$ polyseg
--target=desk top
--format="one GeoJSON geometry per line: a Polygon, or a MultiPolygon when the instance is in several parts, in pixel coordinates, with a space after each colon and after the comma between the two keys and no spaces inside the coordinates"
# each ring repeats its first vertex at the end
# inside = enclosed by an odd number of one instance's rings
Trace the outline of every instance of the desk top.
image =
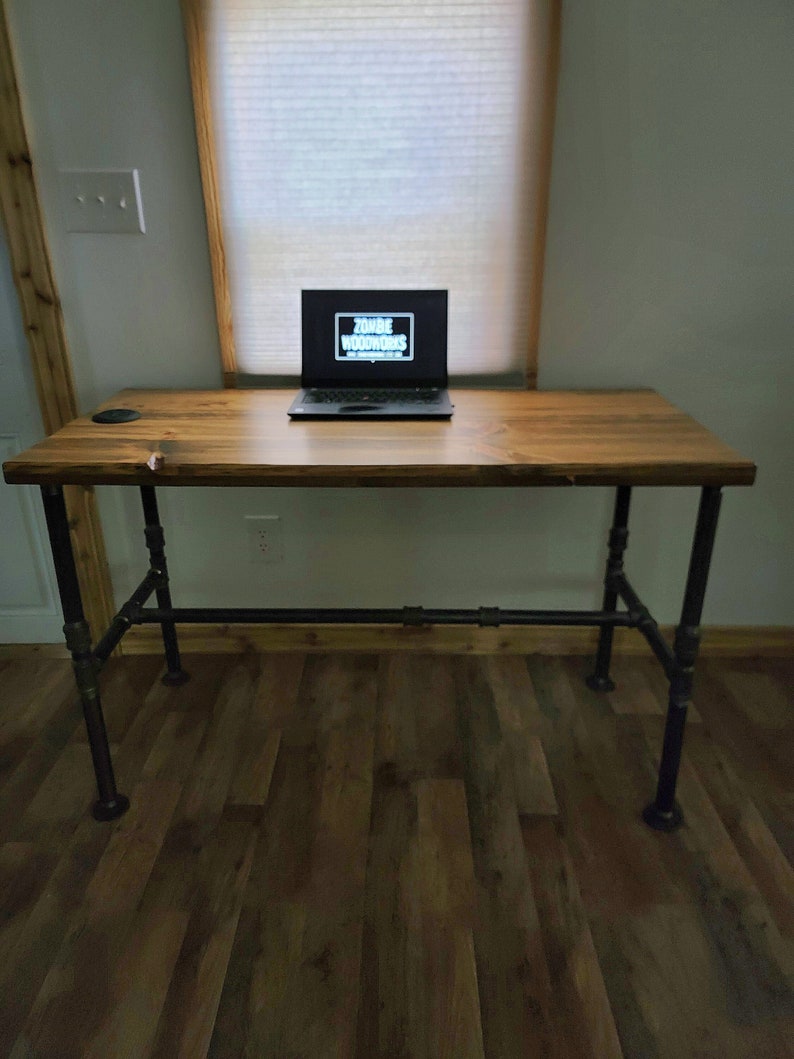
{"type": "Polygon", "coordinates": [[[82,416],[2,466],[7,483],[63,484],[242,485],[514,486],[519,485],[750,485],[755,478],[755,466],[653,391],[527,391],[453,390],[455,413],[451,421],[416,420],[292,421],[285,414],[294,394],[286,390],[159,391],[125,390],[104,403],[101,408],[126,407],[141,411],[141,419],[124,425],[99,425],[82,416]]]}

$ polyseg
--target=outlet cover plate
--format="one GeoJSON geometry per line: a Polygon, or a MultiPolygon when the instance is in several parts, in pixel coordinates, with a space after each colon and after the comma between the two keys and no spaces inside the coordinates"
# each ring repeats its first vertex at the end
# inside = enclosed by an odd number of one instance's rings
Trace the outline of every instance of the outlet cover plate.
{"type": "Polygon", "coordinates": [[[265,516],[245,516],[245,520],[248,539],[248,549],[249,561],[254,564],[260,564],[264,563],[273,564],[283,562],[284,554],[282,524],[280,516],[274,515],[265,516]]]}
{"type": "Polygon", "coordinates": [[[123,234],[136,234],[145,233],[145,229],[138,169],[125,170],[63,170],[59,173],[62,208],[68,232],[123,234]]]}

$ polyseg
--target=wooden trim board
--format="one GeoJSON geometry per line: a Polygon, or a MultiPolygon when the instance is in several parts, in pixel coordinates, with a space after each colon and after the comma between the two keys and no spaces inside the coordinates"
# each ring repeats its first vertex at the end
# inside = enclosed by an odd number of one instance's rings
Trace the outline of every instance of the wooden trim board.
{"type": "Polygon", "coordinates": [[[198,152],[206,216],[210,257],[220,344],[220,350],[224,387],[233,388],[237,386],[237,368],[230,291],[223,234],[222,218],[216,159],[216,146],[207,60],[206,18],[207,0],[182,0],[182,9],[191,81],[198,152]]]}
{"type": "MultiPolygon", "coordinates": [[[[30,354],[45,433],[52,434],[78,415],[76,395],[61,306],[53,272],[21,105],[5,4],[0,0],[0,207],[7,234],[10,259],[30,354]]],[[[100,634],[109,624],[115,610],[103,537],[93,487],[67,486],[64,492],[85,613],[94,635],[100,634]]]]}
{"type": "MultiPolygon", "coordinates": [[[[399,626],[281,625],[194,626],[180,625],[179,630],[180,648],[185,653],[242,653],[246,651],[315,652],[337,651],[354,652],[407,651],[416,653],[577,655],[593,653],[597,634],[589,629],[549,627],[511,627],[489,628],[450,626],[407,628],[399,626]]],[[[700,654],[704,656],[737,656],[794,657],[794,626],[712,626],[705,628],[700,654]]],[[[135,627],[124,637],[125,654],[157,654],[163,652],[160,631],[154,627],[135,627]]],[[[0,644],[0,659],[31,656],[50,657],[68,657],[66,648],[58,644],[0,644]]],[[[650,649],[637,631],[618,628],[615,632],[614,650],[616,655],[651,655],[650,649]]],[[[674,628],[667,626],[661,629],[671,642],[674,628]]]]}
{"type": "Polygon", "coordinates": [[[537,387],[541,316],[553,150],[561,40],[562,0],[549,0],[540,7],[537,18],[533,20],[533,30],[537,30],[538,42],[536,61],[542,79],[539,126],[537,130],[537,178],[535,200],[530,205],[532,212],[530,222],[533,239],[531,260],[527,357],[526,362],[526,386],[533,389],[537,387]]]}

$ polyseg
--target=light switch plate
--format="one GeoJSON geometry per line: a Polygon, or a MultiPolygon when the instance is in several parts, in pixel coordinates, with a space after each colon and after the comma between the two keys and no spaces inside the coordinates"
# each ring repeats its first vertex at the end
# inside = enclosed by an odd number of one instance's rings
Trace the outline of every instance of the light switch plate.
{"type": "Polygon", "coordinates": [[[67,232],[84,232],[126,234],[145,233],[138,169],[126,170],[62,170],[59,175],[63,209],[67,232]]]}

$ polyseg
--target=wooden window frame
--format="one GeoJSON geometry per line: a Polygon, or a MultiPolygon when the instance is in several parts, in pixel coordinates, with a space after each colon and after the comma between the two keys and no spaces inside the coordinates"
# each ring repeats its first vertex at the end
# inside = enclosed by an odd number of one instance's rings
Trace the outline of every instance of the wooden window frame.
{"type": "MultiPolygon", "coordinates": [[[[181,0],[192,89],[198,151],[205,206],[224,386],[232,389],[239,384],[233,326],[231,297],[224,244],[215,137],[209,80],[209,65],[207,51],[207,11],[212,0],[181,0]]],[[[531,227],[533,238],[530,261],[532,281],[529,293],[529,336],[525,364],[526,388],[537,388],[540,323],[554,126],[559,65],[562,0],[541,0],[539,16],[532,22],[533,49],[543,93],[537,130],[535,160],[538,167],[535,200],[529,204],[531,227]]]]}

